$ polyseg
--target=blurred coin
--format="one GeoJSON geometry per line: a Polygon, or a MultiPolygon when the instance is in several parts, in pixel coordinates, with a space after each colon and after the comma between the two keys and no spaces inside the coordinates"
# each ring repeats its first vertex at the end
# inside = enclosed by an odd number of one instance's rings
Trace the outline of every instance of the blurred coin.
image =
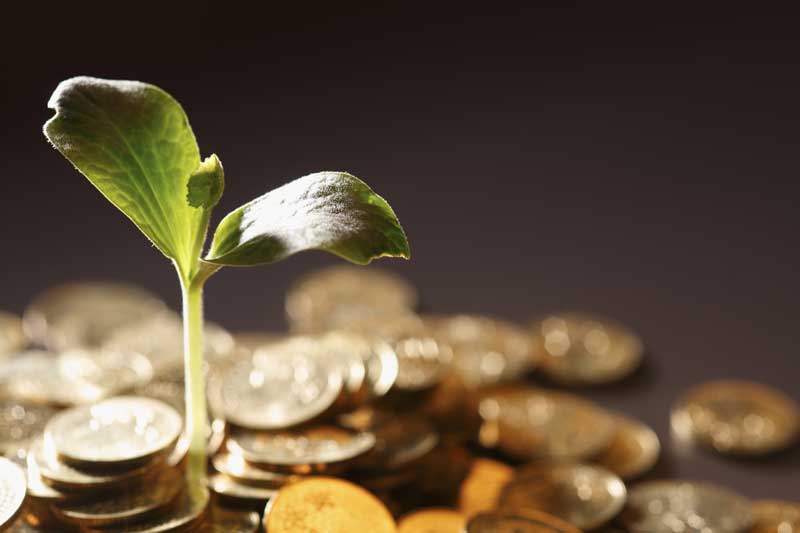
{"type": "Polygon", "coordinates": [[[213,474],[208,481],[209,487],[217,496],[222,498],[229,502],[236,504],[247,503],[254,503],[261,507],[277,493],[277,489],[267,488],[241,484],[221,474],[213,474]]]}
{"type": "MultiPolygon", "coordinates": [[[[410,414],[392,413],[384,411],[373,412],[373,416],[362,429],[375,435],[375,444],[371,453],[360,462],[361,467],[378,469],[384,471],[402,468],[424,457],[434,449],[439,442],[439,435],[434,426],[424,418],[410,414]]],[[[352,419],[343,416],[342,420],[344,424],[352,423],[352,419]]]]}
{"type": "Polygon", "coordinates": [[[336,478],[317,477],[284,486],[268,504],[265,512],[264,523],[265,529],[271,533],[312,533],[324,531],[328,533],[352,533],[356,531],[363,531],[373,533],[393,533],[397,530],[394,520],[384,505],[373,495],[357,485],[336,478]]]}
{"type": "Polygon", "coordinates": [[[750,502],[732,491],[710,484],[681,481],[653,481],[634,485],[628,496],[628,503],[620,518],[623,525],[632,533],[672,533],[679,531],[686,533],[730,533],[746,531],[751,525],[753,520],[750,502]]]}
{"type": "Polygon", "coordinates": [[[255,331],[239,331],[232,334],[236,350],[241,358],[252,356],[254,352],[263,347],[267,347],[271,344],[285,340],[286,335],[277,332],[255,331]]]}
{"type": "Polygon", "coordinates": [[[45,439],[51,442],[59,458],[71,464],[94,467],[128,467],[145,464],[154,457],[169,450],[177,441],[183,425],[180,415],[170,406],[160,401],[142,397],[120,396],[88,406],[75,407],[55,415],[49,422],[45,430],[45,439]]]}
{"type": "Polygon", "coordinates": [[[462,533],[466,523],[466,518],[462,514],[455,510],[443,508],[430,508],[416,511],[406,515],[398,523],[397,533],[462,533]]]}
{"type": "Polygon", "coordinates": [[[24,501],[26,496],[26,480],[24,471],[18,465],[7,459],[0,457],[0,529],[4,529],[8,525],[12,523],[22,507],[24,501]]]}
{"type": "Polygon", "coordinates": [[[37,461],[30,459],[26,456],[26,460],[19,465],[24,468],[27,480],[27,492],[29,500],[35,500],[50,503],[65,501],[69,499],[73,500],[80,499],[79,493],[60,491],[45,483],[41,476],[37,461]]]}
{"type": "Polygon", "coordinates": [[[753,503],[752,510],[754,517],[754,524],[750,533],[800,533],[800,502],[793,503],[788,501],[768,500],[761,500],[753,503]]]}
{"type": "Polygon", "coordinates": [[[623,415],[615,414],[613,416],[617,429],[610,446],[595,459],[597,463],[620,476],[623,480],[629,480],[640,476],[652,468],[657,461],[660,451],[660,445],[658,437],[651,428],[639,421],[623,415]]]}
{"type": "Polygon", "coordinates": [[[710,446],[718,452],[739,455],[760,455],[783,449],[795,442],[800,434],[800,408],[793,400],[776,389],[753,382],[733,380],[720,380],[705,383],[690,389],[673,408],[671,420],[673,430],[679,437],[700,442],[710,446]]]}
{"type": "Polygon", "coordinates": [[[22,328],[22,323],[19,317],[13,314],[4,311],[0,311],[0,357],[20,350],[26,345],[26,340],[22,328]]]}
{"type": "Polygon", "coordinates": [[[547,465],[533,464],[518,470],[516,477],[504,487],[501,493],[499,503],[500,508],[523,515],[526,510],[536,510],[551,514],[568,522],[581,529],[594,529],[607,523],[621,511],[626,502],[626,487],[619,477],[601,467],[575,464],[565,464],[547,465]]]}
{"type": "Polygon", "coordinates": [[[484,422],[480,437],[482,445],[490,447],[498,447],[504,452],[520,460],[579,460],[589,458],[606,449],[614,437],[616,427],[612,418],[607,412],[590,402],[572,394],[529,388],[508,388],[490,392],[480,401],[479,412],[484,422]]]}
{"type": "Polygon", "coordinates": [[[459,508],[463,514],[469,518],[479,513],[496,509],[501,491],[512,479],[514,472],[510,466],[494,460],[483,458],[476,458],[473,462],[468,473],[459,490],[459,508]]]}
{"type": "Polygon", "coordinates": [[[337,361],[320,357],[318,344],[310,338],[297,337],[256,351],[251,360],[241,361],[228,368],[222,376],[220,399],[226,420],[231,424],[255,430],[266,430],[286,428],[313,419],[330,409],[342,391],[343,385],[342,373],[337,361]]]}
{"type": "Polygon", "coordinates": [[[501,511],[492,511],[479,514],[470,519],[464,530],[465,533],[581,533],[579,529],[554,517],[538,512],[529,512],[527,516],[501,511]]]}
{"type": "Polygon", "coordinates": [[[354,409],[371,399],[386,394],[396,378],[397,359],[390,347],[379,342],[371,342],[365,337],[356,333],[343,331],[333,331],[321,336],[319,340],[322,357],[338,360],[344,381],[344,392],[337,402],[339,409],[354,409]]]}
{"type": "Polygon", "coordinates": [[[33,440],[41,435],[47,422],[57,411],[51,407],[18,401],[10,399],[0,399],[0,455],[18,455],[21,451],[23,460],[26,450],[33,440]]]}
{"type": "Polygon", "coordinates": [[[260,517],[257,512],[245,511],[227,510],[215,505],[210,510],[209,515],[205,521],[194,530],[195,533],[255,533],[260,531],[260,517]]]}
{"type": "Polygon", "coordinates": [[[550,378],[557,382],[569,385],[586,385],[610,383],[621,380],[631,374],[640,364],[644,348],[641,339],[627,327],[608,318],[593,314],[573,312],[556,313],[533,322],[534,333],[542,350],[541,370],[550,378]]]}
{"type": "Polygon", "coordinates": [[[387,318],[408,312],[416,306],[418,299],[417,292],[408,282],[393,274],[373,267],[367,268],[348,266],[336,266],[314,272],[302,279],[289,290],[286,301],[286,311],[293,330],[301,332],[317,332],[344,327],[348,327],[364,319],[387,318]]]}
{"type": "Polygon", "coordinates": [[[57,516],[66,522],[88,527],[119,525],[141,520],[149,515],[154,514],[168,506],[178,495],[183,487],[184,481],[182,476],[176,469],[165,469],[142,487],[123,491],[112,498],[103,498],[82,502],[65,502],[56,504],[53,509],[57,516]]]}
{"type": "Polygon", "coordinates": [[[80,282],[54,286],[37,295],[25,311],[23,323],[27,335],[35,342],[54,350],[60,350],[77,347],[98,347],[114,332],[121,327],[126,327],[136,322],[148,319],[165,311],[166,305],[153,294],[139,287],[122,283],[100,282],[80,282]]]}
{"type": "Polygon", "coordinates": [[[276,472],[255,467],[247,462],[243,457],[237,454],[227,453],[222,453],[215,455],[212,459],[212,463],[215,470],[230,479],[238,483],[261,488],[276,489],[290,482],[298,481],[301,477],[295,474],[276,472]]]}
{"type": "Polygon", "coordinates": [[[321,472],[341,471],[345,466],[371,450],[376,445],[376,437],[372,433],[355,431],[330,425],[319,425],[300,429],[268,433],[239,430],[232,433],[227,442],[228,450],[233,454],[241,456],[250,463],[274,470],[307,474],[321,472]]]}

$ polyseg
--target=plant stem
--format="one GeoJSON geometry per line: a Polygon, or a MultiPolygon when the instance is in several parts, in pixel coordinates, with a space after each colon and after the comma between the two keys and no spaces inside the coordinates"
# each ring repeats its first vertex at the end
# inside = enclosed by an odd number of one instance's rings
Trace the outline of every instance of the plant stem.
{"type": "Polygon", "coordinates": [[[186,432],[191,440],[188,453],[187,476],[190,480],[205,483],[206,461],[207,422],[205,383],[203,367],[203,310],[202,303],[203,284],[182,281],[184,344],[184,364],[186,407],[186,432]]]}

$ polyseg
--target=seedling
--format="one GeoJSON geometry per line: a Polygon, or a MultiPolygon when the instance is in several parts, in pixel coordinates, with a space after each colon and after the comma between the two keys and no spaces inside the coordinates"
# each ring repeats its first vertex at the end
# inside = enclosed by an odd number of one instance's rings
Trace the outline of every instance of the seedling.
{"type": "Polygon", "coordinates": [[[187,429],[190,439],[188,476],[202,480],[205,473],[206,406],[203,370],[203,322],[202,293],[205,282],[224,266],[248,266],[273,263],[303,250],[318,249],[332,253],[356,264],[366,264],[379,257],[411,257],[406,236],[391,206],[358,178],[345,172],[322,172],[304,176],[267,193],[229,213],[215,229],[208,253],[202,255],[212,209],[223,195],[224,175],[221,161],[213,154],[202,160],[196,140],[184,110],[176,100],[160,88],[140,82],[78,77],[61,82],[47,104],[56,114],[43,126],[46,137],[110,202],[120,209],[175,266],[182,290],[187,429]]]}

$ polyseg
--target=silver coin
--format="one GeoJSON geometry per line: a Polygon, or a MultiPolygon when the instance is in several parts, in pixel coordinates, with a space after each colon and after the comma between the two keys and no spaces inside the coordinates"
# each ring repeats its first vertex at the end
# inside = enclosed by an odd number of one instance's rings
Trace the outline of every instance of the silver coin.
{"type": "Polygon", "coordinates": [[[54,286],[36,296],[24,313],[23,324],[27,335],[35,342],[54,350],[88,346],[97,348],[116,330],[142,320],[146,320],[166,310],[165,304],[149,291],[132,285],[107,282],[81,282],[54,286]]]}
{"type": "Polygon", "coordinates": [[[236,350],[240,357],[249,357],[260,348],[267,347],[275,343],[280,342],[286,339],[286,335],[274,332],[257,331],[240,331],[232,334],[236,350]]]}
{"type": "Polygon", "coordinates": [[[562,523],[560,520],[540,512],[533,513],[528,516],[522,516],[507,512],[490,511],[477,514],[469,520],[465,528],[464,533],[582,533],[572,525],[562,523]]]}
{"type": "Polygon", "coordinates": [[[0,357],[20,350],[25,346],[26,342],[22,327],[22,322],[18,316],[0,310],[0,357]]]}
{"type": "Polygon", "coordinates": [[[362,421],[350,416],[341,418],[343,424],[364,424],[361,428],[375,435],[376,442],[373,450],[361,463],[364,468],[384,471],[389,470],[399,470],[421,459],[434,450],[439,442],[439,435],[435,427],[425,419],[418,416],[375,411],[369,418],[362,421]]]}
{"type": "Polygon", "coordinates": [[[228,510],[216,506],[211,509],[208,517],[197,529],[194,533],[255,533],[260,531],[260,517],[257,512],[228,510]]]}
{"type": "Polygon", "coordinates": [[[53,408],[43,405],[21,402],[9,399],[0,399],[0,454],[6,455],[22,453],[24,459],[24,452],[34,439],[38,438],[42,433],[47,422],[57,411],[53,408]]]}
{"type": "Polygon", "coordinates": [[[673,533],[677,531],[688,533],[733,533],[747,530],[753,522],[753,517],[750,502],[736,493],[715,485],[685,481],[653,481],[635,485],[629,493],[627,506],[621,516],[622,523],[630,532],[655,533],[673,533]]]}
{"type": "Polygon", "coordinates": [[[221,474],[213,474],[208,481],[209,489],[219,496],[235,500],[257,501],[263,504],[274,497],[278,491],[274,489],[253,486],[241,484],[221,474]]]}
{"type": "Polygon", "coordinates": [[[123,397],[110,398],[89,406],[76,407],[62,412],[52,418],[45,429],[45,437],[52,442],[54,449],[60,458],[69,463],[81,465],[89,464],[95,467],[143,464],[155,456],[169,449],[177,441],[182,429],[182,419],[176,410],[161,401],[140,397],[123,397]]]}
{"type": "Polygon", "coordinates": [[[223,373],[220,394],[224,417],[229,423],[250,429],[267,430],[285,428],[313,419],[328,410],[340,395],[343,387],[343,378],[338,361],[320,357],[317,343],[310,338],[298,337],[257,351],[250,360],[242,361],[233,365],[223,373]]]}
{"type": "Polygon", "coordinates": [[[24,472],[18,465],[9,460],[4,458],[0,458],[0,530],[12,522],[21,508],[26,496],[26,480],[24,472]]]}
{"type": "Polygon", "coordinates": [[[276,472],[255,467],[249,463],[241,456],[237,454],[223,452],[215,455],[212,459],[212,464],[215,470],[221,474],[241,484],[270,489],[277,489],[291,482],[299,480],[300,476],[295,474],[280,472],[276,472]]]}

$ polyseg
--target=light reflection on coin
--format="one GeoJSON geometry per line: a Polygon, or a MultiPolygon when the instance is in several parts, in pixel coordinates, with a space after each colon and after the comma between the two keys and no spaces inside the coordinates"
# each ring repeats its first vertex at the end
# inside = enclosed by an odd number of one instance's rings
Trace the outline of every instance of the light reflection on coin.
{"type": "Polygon", "coordinates": [[[541,370],[555,381],[569,385],[584,385],[609,383],[620,380],[632,373],[640,364],[644,348],[641,339],[628,328],[610,319],[593,314],[573,312],[565,312],[556,314],[534,321],[534,334],[539,339],[542,350],[541,370]]]}
{"type": "Polygon", "coordinates": [[[257,501],[263,503],[271,499],[277,493],[277,489],[241,484],[221,474],[213,474],[208,481],[209,487],[216,495],[226,498],[239,501],[257,501]]]}
{"type": "Polygon", "coordinates": [[[5,455],[11,454],[16,455],[21,451],[23,459],[27,448],[33,440],[41,436],[47,421],[56,413],[55,409],[47,406],[7,399],[0,399],[0,454],[5,455]]]}
{"type": "Polygon", "coordinates": [[[752,508],[754,519],[754,524],[750,533],[800,533],[800,502],[791,503],[793,502],[774,500],[761,500],[753,503],[752,508]]]}
{"type": "Polygon", "coordinates": [[[679,401],[673,409],[671,418],[672,428],[676,435],[687,440],[698,441],[711,447],[719,452],[737,455],[760,455],[786,448],[797,440],[800,435],[800,406],[778,390],[753,382],[733,380],[719,380],[705,383],[690,389],[679,401]]]}
{"type": "Polygon", "coordinates": [[[301,477],[295,474],[276,472],[255,467],[251,465],[243,458],[240,455],[222,452],[212,458],[212,463],[216,471],[237,482],[246,485],[251,485],[256,487],[276,489],[290,482],[298,481],[301,477]]]}
{"type": "Polygon", "coordinates": [[[24,347],[26,340],[22,328],[22,323],[19,317],[10,313],[4,311],[0,311],[0,357],[18,351],[24,347]]]}
{"type": "Polygon", "coordinates": [[[280,490],[267,506],[264,521],[265,529],[270,533],[312,533],[324,531],[328,533],[352,533],[356,531],[363,531],[373,533],[396,533],[396,526],[394,520],[384,505],[373,495],[357,485],[335,478],[318,477],[309,479],[288,485],[280,490]]]}
{"type": "Polygon", "coordinates": [[[494,460],[483,458],[476,458],[473,462],[467,476],[462,483],[459,493],[459,508],[467,517],[471,517],[481,512],[493,510],[497,507],[501,491],[512,479],[514,472],[510,466],[494,460]]]}
{"type": "Polygon", "coordinates": [[[614,474],[600,467],[586,465],[570,464],[544,465],[533,464],[518,470],[516,478],[504,487],[500,497],[499,505],[501,509],[523,514],[525,510],[544,511],[568,522],[581,529],[593,529],[607,523],[621,511],[626,502],[626,488],[623,482],[614,474]]]}
{"type": "Polygon", "coordinates": [[[195,531],[195,533],[256,533],[260,528],[260,517],[258,513],[249,511],[243,511],[227,510],[215,505],[210,511],[208,517],[195,531]]]}
{"type": "MultiPolygon", "coordinates": [[[[432,451],[439,442],[439,435],[435,427],[427,420],[419,416],[380,412],[374,412],[372,417],[366,421],[366,426],[360,428],[366,430],[375,435],[375,444],[371,453],[360,462],[363,467],[384,470],[392,470],[404,467],[422,458],[432,451]]],[[[343,423],[352,422],[352,419],[343,418],[343,423]]]]}
{"type": "Polygon", "coordinates": [[[59,457],[68,462],[80,465],[88,464],[94,467],[142,464],[166,450],[177,442],[182,428],[182,418],[173,408],[162,402],[148,398],[123,396],[110,399],[88,406],[77,407],[59,413],[50,420],[45,431],[46,440],[50,441],[59,457]]]}
{"type": "Polygon", "coordinates": [[[26,480],[24,472],[18,465],[7,459],[0,457],[0,529],[13,522],[21,508],[26,496],[26,480]]]}
{"type": "Polygon", "coordinates": [[[466,523],[465,517],[457,511],[444,508],[433,508],[419,510],[406,515],[398,522],[398,526],[397,533],[462,533],[466,523]]]}
{"type": "Polygon", "coordinates": [[[581,531],[573,526],[560,520],[538,512],[529,513],[527,516],[503,511],[492,511],[479,514],[470,519],[465,529],[465,533],[581,533],[581,531]]]}
{"type": "Polygon", "coordinates": [[[625,480],[633,479],[643,474],[652,468],[658,459],[660,451],[660,445],[658,437],[651,428],[639,421],[623,415],[614,414],[616,433],[609,447],[596,458],[595,462],[615,473],[625,480]]]}
{"type": "Polygon", "coordinates": [[[654,481],[633,485],[628,496],[628,503],[620,518],[628,530],[635,533],[673,533],[678,530],[687,533],[733,533],[747,530],[753,521],[750,502],[732,491],[709,484],[684,481],[654,481]]]}

